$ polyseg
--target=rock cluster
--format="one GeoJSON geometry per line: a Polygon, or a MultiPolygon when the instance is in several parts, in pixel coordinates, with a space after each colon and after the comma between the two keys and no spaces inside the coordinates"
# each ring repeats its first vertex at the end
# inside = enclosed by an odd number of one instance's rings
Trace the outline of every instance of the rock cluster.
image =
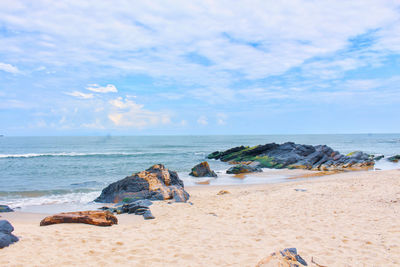
{"type": "Polygon", "coordinates": [[[207,161],[205,161],[195,166],[191,169],[191,173],[189,175],[196,177],[217,177],[217,174],[213,171],[211,170],[209,165],[207,161]]]}
{"type": "Polygon", "coordinates": [[[236,174],[247,173],[258,172],[262,172],[262,170],[260,168],[251,166],[250,165],[240,164],[229,168],[226,172],[228,174],[236,174]]]}
{"type": "Polygon", "coordinates": [[[11,233],[14,231],[14,227],[6,220],[0,220],[0,249],[8,246],[13,243],[17,242],[20,239],[11,233]]]}
{"type": "Polygon", "coordinates": [[[40,226],[44,226],[48,225],[64,223],[81,223],[94,225],[99,226],[110,226],[118,223],[118,219],[111,213],[107,211],[80,211],[78,212],[74,212],[62,213],[46,217],[40,222],[40,226]]]}
{"type": "Polygon", "coordinates": [[[13,210],[9,207],[6,205],[0,205],[0,213],[3,212],[12,212],[15,210],[13,210]]]}
{"type": "Polygon", "coordinates": [[[104,207],[100,209],[105,210],[106,210],[110,212],[120,214],[125,213],[139,215],[143,215],[144,219],[148,220],[149,219],[155,219],[155,218],[152,214],[149,207],[150,205],[151,207],[152,203],[150,200],[144,199],[145,200],[140,200],[134,201],[130,203],[119,204],[115,207],[104,207]]]}
{"type": "Polygon", "coordinates": [[[233,148],[221,152],[217,151],[208,155],[208,159],[218,159],[227,162],[233,161],[237,162],[250,161],[256,161],[260,163],[258,167],[273,168],[296,168],[313,170],[330,171],[361,169],[371,168],[374,164],[374,160],[368,154],[358,151],[347,156],[340,153],[325,145],[315,145],[317,146],[296,144],[292,142],[287,142],[283,144],[270,143],[253,147],[248,147],[242,146],[233,148]]]}
{"type": "Polygon", "coordinates": [[[184,189],[183,181],[179,178],[177,173],[169,170],[162,164],[157,164],[144,171],[136,173],[123,179],[113,183],[103,189],[101,195],[94,202],[111,203],[117,203],[126,200],[137,200],[141,199],[160,200],[174,199],[177,202],[186,202],[189,198],[189,194],[184,189]]]}

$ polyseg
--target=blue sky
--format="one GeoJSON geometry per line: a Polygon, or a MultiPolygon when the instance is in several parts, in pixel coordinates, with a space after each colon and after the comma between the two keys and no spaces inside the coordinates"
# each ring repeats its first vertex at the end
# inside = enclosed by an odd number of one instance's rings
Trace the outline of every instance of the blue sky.
{"type": "Polygon", "coordinates": [[[0,4],[0,134],[11,135],[97,135],[196,134],[278,134],[315,133],[371,133],[400,132],[400,1],[368,0],[336,1],[266,1],[49,1],[2,0],[0,4]]]}

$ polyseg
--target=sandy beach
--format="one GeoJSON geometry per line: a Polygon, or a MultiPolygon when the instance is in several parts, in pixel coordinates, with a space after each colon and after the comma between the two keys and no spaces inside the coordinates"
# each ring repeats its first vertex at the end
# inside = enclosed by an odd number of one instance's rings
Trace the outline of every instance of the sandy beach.
{"type": "Polygon", "coordinates": [[[187,191],[191,194],[190,203],[179,203],[155,202],[151,207],[152,213],[156,216],[155,220],[146,221],[140,216],[124,214],[118,216],[119,224],[111,227],[99,227],[81,224],[64,224],[40,227],[38,222],[47,215],[17,212],[1,214],[2,218],[10,221],[15,228],[14,234],[20,237],[20,241],[6,248],[0,250],[1,266],[255,266],[257,262],[274,251],[295,246],[300,254],[310,265],[312,257],[318,264],[326,266],[400,266],[400,170],[387,171],[351,172],[278,184],[234,186],[208,186],[188,187],[187,191]],[[228,190],[230,194],[216,195],[220,190],[228,190]],[[306,189],[301,192],[294,189],[306,189]]]}

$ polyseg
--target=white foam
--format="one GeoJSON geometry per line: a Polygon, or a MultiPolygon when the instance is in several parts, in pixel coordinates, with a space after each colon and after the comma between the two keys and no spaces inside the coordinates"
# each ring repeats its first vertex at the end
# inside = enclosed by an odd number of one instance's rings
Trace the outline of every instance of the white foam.
{"type": "Polygon", "coordinates": [[[35,206],[47,205],[62,204],[66,204],[83,205],[87,204],[91,202],[100,195],[101,191],[93,191],[95,192],[85,193],[80,192],[78,193],[72,193],[57,195],[48,195],[39,197],[19,198],[9,198],[1,202],[7,205],[11,207],[11,208],[15,208],[20,207],[23,211],[26,207],[35,206]]]}
{"type": "Polygon", "coordinates": [[[62,156],[68,157],[91,156],[130,156],[143,154],[143,152],[139,152],[127,153],[120,152],[100,153],[88,153],[68,152],[62,152],[58,153],[35,153],[15,154],[0,154],[0,158],[21,158],[42,157],[48,157],[55,156],[53,157],[62,156]]]}

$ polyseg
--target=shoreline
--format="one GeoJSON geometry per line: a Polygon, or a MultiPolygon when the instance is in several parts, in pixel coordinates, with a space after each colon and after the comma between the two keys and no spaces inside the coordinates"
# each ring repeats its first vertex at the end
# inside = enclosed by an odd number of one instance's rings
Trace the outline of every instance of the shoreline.
{"type": "Polygon", "coordinates": [[[194,204],[180,203],[154,202],[150,209],[157,219],[145,222],[142,217],[129,214],[118,215],[119,224],[111,227],[99,227],[81,224],[64,224],[39,227],[42,214],[17,212],[1,214],[2,219],[8,219],[15,227],[14,233],[20,237],[20,241],[0,251],[5,266],[29,265],[99,265],[163,266],[167,265],[194,266],[255,266],[258,261],[275,251],[289,247],[296,247],[300,255],[310,264],[312,256],[318,264],[330,266],[395,266],[400,264],[400,227],[397,222],[400,214],[400,170],[349,172],[279,184],[195,186],[186,188],[191,195],[190,201],[194,204]],[[228,190],[230,194],[216,195],[220,190],[228,190]],[[295,191],[295,189],[304,189],[307,191],[295,191]]]}

